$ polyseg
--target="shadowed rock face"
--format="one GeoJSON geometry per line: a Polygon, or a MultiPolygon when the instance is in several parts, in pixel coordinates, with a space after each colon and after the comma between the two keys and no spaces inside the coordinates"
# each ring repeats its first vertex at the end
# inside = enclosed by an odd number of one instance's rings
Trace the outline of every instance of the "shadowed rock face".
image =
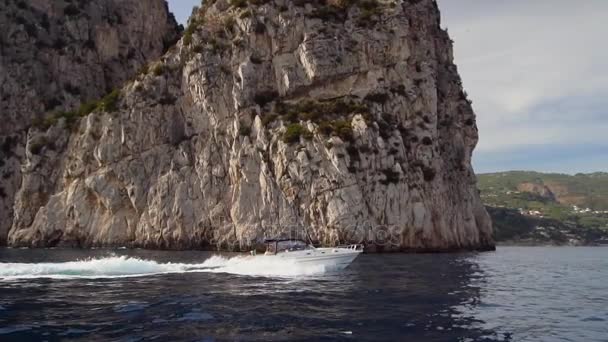
{"type": "MultiPolygon", "coordinates": [[[[60,1],[52,0],[5,0],[0,3],[0,121],[0,208],[0,244],[5,243],[8,231],[12,224],[14,197],[21,184],[21,165],[26,158],[25,144],[27,139],[27,132],[32,123],[44,123],[44,118],[55,112],[76,108],[83,102],[102,97],[113,88],[121,85],[148,61],[157,58],[179,38],[179,29],[164,0],[141,1],[135,0],[60,1]]],[[[43,158],[50,158],[49,163],[61,163],[62,147],[69,138],[68,132],[63,132],[57,141],[51,141],[50,148],[44,152],[43,158]]],[[[43,205],[47,202],[46,191],[38,194],[34,187],[31,206],[43,205]]],[[[55,171],[52,177],[46,170],[41,188],[50,189],[60,173],[55,171]]],[[[35,169],[26,161],[24,178],[35,169]]]]}
{"type": "Polygon", "coordinates": [[[134,246],[175,249],[216,247],[243,250],[262,237],[284,235],[304,225],[312,239],[324,244],[369,241],[372,249],[388,251],[415,251],[493,248],[491,223],[476,190],[470,157],[478,139],[473,110],[463,91],[452,57],[452,45],[447,33],[439,28],[439,11],[432,0],[380,3],[376,8],[354,5],[340,8],[309,1],[278,1],[235,9],[223,0],[209,3],[193,17],[184,37],[144,74],[123,87],[113,109],[91,112],[68,133],[64,119],[49,129],[29,136],[26,162],[23,181],[15,203],[15,219],[9,235],[9,245],[134,246]],[[58,141],[65,149],[49,149],[48,141],[58,141]]]}

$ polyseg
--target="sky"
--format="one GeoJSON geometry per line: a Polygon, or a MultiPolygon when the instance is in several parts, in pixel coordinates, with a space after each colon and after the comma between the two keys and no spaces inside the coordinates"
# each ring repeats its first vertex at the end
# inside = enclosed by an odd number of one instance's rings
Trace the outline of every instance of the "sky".
{"type": "MultiPolygon", "coordinates": [[[[455,42],[455,60],[466,90],[473,102],[479,128],[480,141],[474,154],[474,168],[478,173],[511,170],[529,170],[567,173],[608,171],[608,43],[608,1],[604,0],[439,0],[443,25],[455,42]]],[[[200,0],[169,0],[170,7],[180,22],[185,23],[192,10],[192,6],[200,4],[200,0]]]]}

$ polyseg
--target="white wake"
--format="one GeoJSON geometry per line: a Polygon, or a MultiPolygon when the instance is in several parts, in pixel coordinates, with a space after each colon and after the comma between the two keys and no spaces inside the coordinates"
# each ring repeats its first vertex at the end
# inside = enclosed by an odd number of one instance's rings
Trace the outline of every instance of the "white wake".
{"type": "Polygon", "coordinates": [[[163,274],[196,272],[225,273],[253,276],[284,277],[294,277],[318,274],[325,272],[324,267],[295,264],[293,261],[260,257],[240,256],[229,258],[221,256],[213,256],[199,264],[175,263],[159,263],[155,261],[123,256],[111,256],[113,257],[98,258],[60,263],[0,263],[0,280],[30,279],[39,278],[72,279],[94,279],[149,276],[163,274]]]}

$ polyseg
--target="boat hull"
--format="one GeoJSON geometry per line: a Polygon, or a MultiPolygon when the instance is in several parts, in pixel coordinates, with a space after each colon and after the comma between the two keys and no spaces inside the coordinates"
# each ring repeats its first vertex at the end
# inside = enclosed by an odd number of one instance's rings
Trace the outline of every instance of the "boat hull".
{"type": "Polygon", "coordinates": [[[342,270],[349,266],[362,252],[361,250],[356,250],[337,248],[318,248],[320,249],[281,253],[276,255],[268,256],[267,257],[292,261],[293,263],[301,265],[322,267],[328,271],[342,270]]]}

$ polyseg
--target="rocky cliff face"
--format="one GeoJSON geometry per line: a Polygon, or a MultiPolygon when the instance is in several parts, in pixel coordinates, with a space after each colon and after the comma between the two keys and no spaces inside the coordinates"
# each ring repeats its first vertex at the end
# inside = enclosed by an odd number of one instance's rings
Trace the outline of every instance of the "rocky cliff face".
{"type": "Polygon", "coordinates": [[[554,202],[557,200],[555,195],[548,186],[541,183],[524,182],[517,185],[517,190],[520,192],[526,192],[540,197],[548,201],[554,202]]]}
{"type": "Polygon", "coordinates": [[[256,239],[285,234],[304,225],[312,239],[325,244],[367,241],[375,249],[390,250],[492,249],[491,223],[477,193],[470,157],[478,138],[474,115],[452,59],[452,44],[446,32],[439,28],[439,11],[434,1],[216,1],[209,1],[192,19],[182,39],[145,73],[130,82],[74,124],[66,117],[48,129],[29,136],[22,184],[15,202],[15,219],[9,235],[10,245],[135,246],[155,248],[249,248],[256,239]],[[66,146],[64,152],[50,144],[66,146]]]}
{"type": "MultiPolygon", "coordinates": [[[[74,109],[84,102],[102,97],[113,88],[121,85],[148,61],[157,58],[180,37],[178,28],[164,1],[108,0],[91,1],[19,0],[0,1],[0,120],[0,175],[0,244],[6,241],[8,231],[12,224],[14,197],[21,183],[21,165],[26,158],[25,144],[29,127],[34,123],[38,126],[45,127],[53,125],[56,120],[53,113],[74,109]]],[[[43,156],[47,162],[47,168],[52,168],[51,164],[61,162],[62,148],[69,138],[69,132],[63,132],[57,141],[50,141],[43,156]]],[[[45,191],[37,193],[35,188],[31,206],[46,204],[45,191]]],[[[51,187],[56,177],[45,178],[41,187],[51,187]]],[[[29,160],[24,167],[26,176],[35,171],[29,160]]]]}

